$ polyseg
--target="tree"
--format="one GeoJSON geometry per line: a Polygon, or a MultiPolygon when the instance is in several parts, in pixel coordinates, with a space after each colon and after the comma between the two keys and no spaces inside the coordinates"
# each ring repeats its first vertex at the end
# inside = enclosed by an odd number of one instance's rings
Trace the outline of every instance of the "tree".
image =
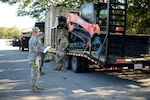
{"type": "MultiPolygon", "coordinates": [[[[39,21],[44,21],[46,12],[49,8],[54,6],[55,7],[71,7],[78,8],[83,4],[87,2],[94,1],[92,0],[0,0],[0,1],[11,4],[19,4],[18,12],[18,16],[29,16],[33,18],[35,18],[39,21]]],[[[127,33],[131,33],[134,34],[139,33],[150,34],[149,31],[145,31],[148,29],[150,30],[149,28],[150,22],[150,4],[149,0],[126,0],[128,1],[127,16],[127,33]]],[[[107,1],[105,0],[100,0],[103,1],[107,1]]],[[[121,0],[117,0],[119,1],[121,0]]]]}
{"type": "Polygon", "coordinates": [[[44,21],[45,17],[45,14],[47,10],[51,7],[55,6],[56,7],[72,7],[77,8],[81,6],[82,4],[93,0],[0,0],[1,1],[6,3],[10,3],[8,4],[12,5],[17,3],[19,6],[17,13],[18,13],[18,16],[29,16],[33,18],[35,18],[39,21],[44,21]]]}
{"type": "Polygon", "coordinates": [[[0,38],[12,38],[21,34],[21,31],[15,26],[10,28],[4,27],[0,27],[0,38]]]}
{"type": "Polygon", "coordinates": [[[7,33],[7,31],[6,27],[0,27],[0,38],[5,38],[7,33]]]}
{"type": "Polygon", "coordinates": [[[129,5],[127,11],[127,20],[128,18],[127,23],[127,30],[128,28],[127,32],[132,33],[139,33],[150,34],[150,33],[145,30],[150,27],[149,24],[150,26],[150,4],[149,0],[137,0],[131,1],[133,0],[129,1],[129,5]]]}

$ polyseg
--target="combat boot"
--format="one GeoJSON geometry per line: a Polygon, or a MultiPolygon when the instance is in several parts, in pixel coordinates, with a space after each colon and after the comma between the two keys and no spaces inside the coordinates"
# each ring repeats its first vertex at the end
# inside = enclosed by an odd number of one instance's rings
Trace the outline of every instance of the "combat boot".
{"type": "Polygon", "coordinates": [[[40,75],[43,75],[46,74],[41,71],[40,72],[40,75]]]}
{"type": "Polygon", "coordinates": [[[52,70],[57,70],[58,66],[57,64],[57,66],[52,70]]]}
{"type": "Polygon", "coordinates": [[[44,89],[37,86],[38,85],[33,85],[32,90],[34,92],[42,92],[43,90],[44,89]]]}
{"type": "Polygon", "coordinates": [[[36,86],[37,89],[43,91],[44,89],[38,86],[36,86]]]}
{"type": "Polygon", "coordinates": [[[58,63],[54,69],[52,70],[58,70],[61,65],[61,63],[58,63]]]}
{"type": "Polygon", "coordinates": [[[59,62],[57,70],[60,70],[62,66],[61,62],[60,64],[59,62]]]}
{"type": "Polygon", "coordinates": [[[44,72],[43,74],[41,67],[40,69],[40,75],[44,75],[44,72]]]}

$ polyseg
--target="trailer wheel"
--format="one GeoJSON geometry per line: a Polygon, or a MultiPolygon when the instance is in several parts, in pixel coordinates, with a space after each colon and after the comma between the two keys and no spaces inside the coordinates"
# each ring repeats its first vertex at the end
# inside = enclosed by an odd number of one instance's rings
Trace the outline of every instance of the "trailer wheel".
{"type": "Polygon", "coordinates": [[[81,61],[79,57],[72,57],[71,62],[72,67],[71,65],[72,69],[72,71],[76,73],[82,72],[81,71],[81,61]]]}
{"type": "Polygon", "coordinates": [[[88,63],[89,63],[87,59],[82,59],[82,64],[81,62],[82,66],[82,72],[87,72],[88,70],[88,63]]]}
{"type": "Polygon", "coordinates": [[[71,57],[66,55],[64,61],[64,65],[66,69],[71,69],[71,57]]]}

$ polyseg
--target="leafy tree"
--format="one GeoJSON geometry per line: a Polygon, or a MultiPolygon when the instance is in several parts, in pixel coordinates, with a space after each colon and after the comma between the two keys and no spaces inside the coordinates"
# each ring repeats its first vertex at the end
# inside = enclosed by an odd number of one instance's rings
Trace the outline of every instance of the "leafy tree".
{"type": "Polygon", "coordinates": [[[5,38],[7,33],[7,31],[6,27],[0,27],[0,38],[5,38]]]}
{"type": "Polygon", "coordinates": [[[44,21],[45,17],[45,14],[47,10],[51,7],[55,6],[56,7],[71,7],[78,8],[83,4],[87,2],[93,1],[91,0],[0,0],[1,1],[6,3],[10,3],[8,4],[12,5],[17,3],[19,6],[17,13],[18,13],[18,16],[26,16],[26,15],[31,17],[34,18],[35,18],[39,21],[44,21]]]}
{"type": "MultiPolygon", "coordinates": [[[[87,2],[94,1],[92,0],[0,0],[0,1],[5,2],[11,4],[19,4],[18,12],[18,16],[25,16],[27,15],[33,18],[35,18],[39,21],[44,21],[45,17],[45,14],[47,10],[51,7],[55,6],[56,7],[71,7],[78,8],[83,4],[87,2]]],[[[139,33],[150,34],[148,30],[147,32],[146,29],[148,29],[150,24],[150,4],[149,0],[128,0],[127,18],[127,33],[132,33],[134,34],[139,33]]],[[[100,0],[103,1],[107,1],[105,0],[100,0]]],[[[117,0],[120,1],[122,0],[117,0]]]]}
{"type": "Polygon", "coordinates": [[[149,33],[145,30],[150,27],[149,24],[150,26],[150,4],[149,0],[135,0],[133,1],[129,1],[129,5],[127,11],[127,20],[128,18],[127,23],[127,30],[128,28],[127,32],[132,33],[139,33],[150,34],[150,31],[149,33]]]}
{"type": "Polygon", "coordinates": [[[20,30],[15,26],[10,28],[4,27],[0,27],[0,38],[12,38],[21,34],[20,30]]]}

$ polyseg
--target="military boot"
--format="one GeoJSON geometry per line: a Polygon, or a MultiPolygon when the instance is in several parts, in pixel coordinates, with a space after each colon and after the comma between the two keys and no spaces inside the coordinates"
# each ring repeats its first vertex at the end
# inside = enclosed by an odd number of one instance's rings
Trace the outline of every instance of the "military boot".
{"type": "Polygon", "coordinates": [[[61,63],[58,63],[54,69],[52,70],[58,70],[58,69],[61,65],[61,63]]]}
{"type": "Polygon", "coordinates": [[[38,85],[33,85],[32,90],[34,92],[42,92],[43,90],[44,89],[37,86],[38,85]]]}
{"type": "Polygon", "coordinates": [[[60,64],[59,62],[57,70],[60,70],[62,66],[61,62],[60,64]]]}
{"type": "Polygon", "coordinates": [[[41,71],[40,72],[40,75],[43,75],[46,74],[41,71]]]}
{"type": "Polygon", "coordinates": [[[57,64],[57,66],[52,70],[57,70],[58,66],[57,64]]]}
{"type": "Polygon", "coordinates": [[[41,67],[40,69],[40,75],[44,75],[46,73],[43,73],[41,67]]]}

